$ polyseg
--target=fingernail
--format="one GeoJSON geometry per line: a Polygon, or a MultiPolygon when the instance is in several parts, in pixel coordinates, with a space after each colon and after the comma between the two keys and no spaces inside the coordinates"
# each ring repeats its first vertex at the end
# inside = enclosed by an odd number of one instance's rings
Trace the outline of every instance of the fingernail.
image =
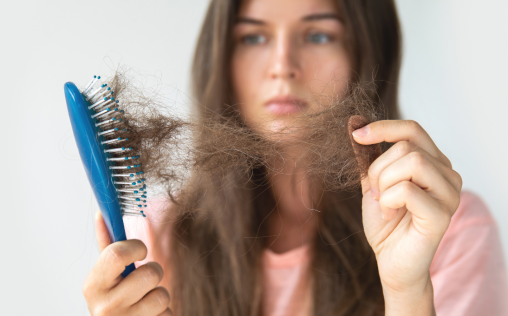
{"type": "Polygon", "coordinates": [[[383,214],[382,212],[381,217],[384,221],[385,217],[384,212],[383,214]]]}
{"type": "Polygon", "coordinates": [[[369,132],[369,125],[368,125],[364,127],[356,130],[352,133],[354,137],[365,137],[369,132]]]}

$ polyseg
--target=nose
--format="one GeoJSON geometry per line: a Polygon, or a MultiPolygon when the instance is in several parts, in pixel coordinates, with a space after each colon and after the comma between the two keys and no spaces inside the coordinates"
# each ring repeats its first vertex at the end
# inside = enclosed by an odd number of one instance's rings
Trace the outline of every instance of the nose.
{"type": "Polygon", "coordinates": [[[301,71],[298,59],[298,49],[289,36],[288,32],[284,31],[280,31],[274,39],[272,56],[271,58],[269,70],[269,78],[274,79],[297,80],[301,75],[301,71]]]}

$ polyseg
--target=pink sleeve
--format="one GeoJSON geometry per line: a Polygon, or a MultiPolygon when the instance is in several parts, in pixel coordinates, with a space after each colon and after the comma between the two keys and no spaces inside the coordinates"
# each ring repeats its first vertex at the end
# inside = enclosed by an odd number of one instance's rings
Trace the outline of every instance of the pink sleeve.
{"type": "Polygon", "coordinates": [[[486,206],[480,198],[469,192],[462,192],[460,205],[453,217],[450,225],[439,246],[432,263],[430,271],[434,289],[435,305],[437,316],[451,315],[456,316],[508,316],[508,290],[506,269],[503,252],[496,223],[486,206]]]}
{"type": "Polygon", "coordinates": [[[168,285],[170,277],[169,264],[169,245],[171,233],[171,227],[174,220],[170,213],[170,202],[165,199],[155,199],[148,201],[146,210],[144,211],[147,217],[125,216],[124,221],[127,237],[129,239],[139,239],[145,244],[148,250],[147,257],[143,260],[135,263],[137,267],[151,261],[158,262],[162,267],[164,271],[164,278],[160,284],[169,289],[168,285]]]}

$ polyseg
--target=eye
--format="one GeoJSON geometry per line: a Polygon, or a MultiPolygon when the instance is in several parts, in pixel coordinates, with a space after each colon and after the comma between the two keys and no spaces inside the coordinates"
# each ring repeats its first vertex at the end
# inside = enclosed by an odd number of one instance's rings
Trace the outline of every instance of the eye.
{"type": "Polygon", "coordinates": [[[247,45],[257,45],[262,44],[266,42],[266,37],[262,35],[258,34],[250,34],[252,35],[247,35],[242,38],[242,42],[247,45]]]}
{"type": "Polygon", "coordinates": [[[324,33],[320,33],[318,32],[316,33],[312,33],[308,35],[307,36],[306,40],[311,43],[318,44],[322,44],[330,42],[332,39],[330,36],[324,33]]]}

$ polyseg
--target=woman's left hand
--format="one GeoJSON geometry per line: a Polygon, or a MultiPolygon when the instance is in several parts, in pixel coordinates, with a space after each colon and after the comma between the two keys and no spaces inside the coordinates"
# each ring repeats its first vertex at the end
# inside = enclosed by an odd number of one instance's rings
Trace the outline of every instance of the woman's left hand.
{"type": "Polygon", "coordinates": [[[459,174],[453,170],[449,159],[439,150],[425,130],[417,123],[413,121],[392,120],[375,122],[355,131],[353,135],[355,141],[364,145],[376,144],[384,141],[396,143],[373,162],[369,169],[368,176],[362,180],[363,204],[363,223],[366,236],[376,256],[386,304],[386,315],[430,315],[434,314],[432,284],[430,279],[429,270],[432,260],[440,242],[448,227],[452,216],[459,206],[462,180],[459,174]]]}

